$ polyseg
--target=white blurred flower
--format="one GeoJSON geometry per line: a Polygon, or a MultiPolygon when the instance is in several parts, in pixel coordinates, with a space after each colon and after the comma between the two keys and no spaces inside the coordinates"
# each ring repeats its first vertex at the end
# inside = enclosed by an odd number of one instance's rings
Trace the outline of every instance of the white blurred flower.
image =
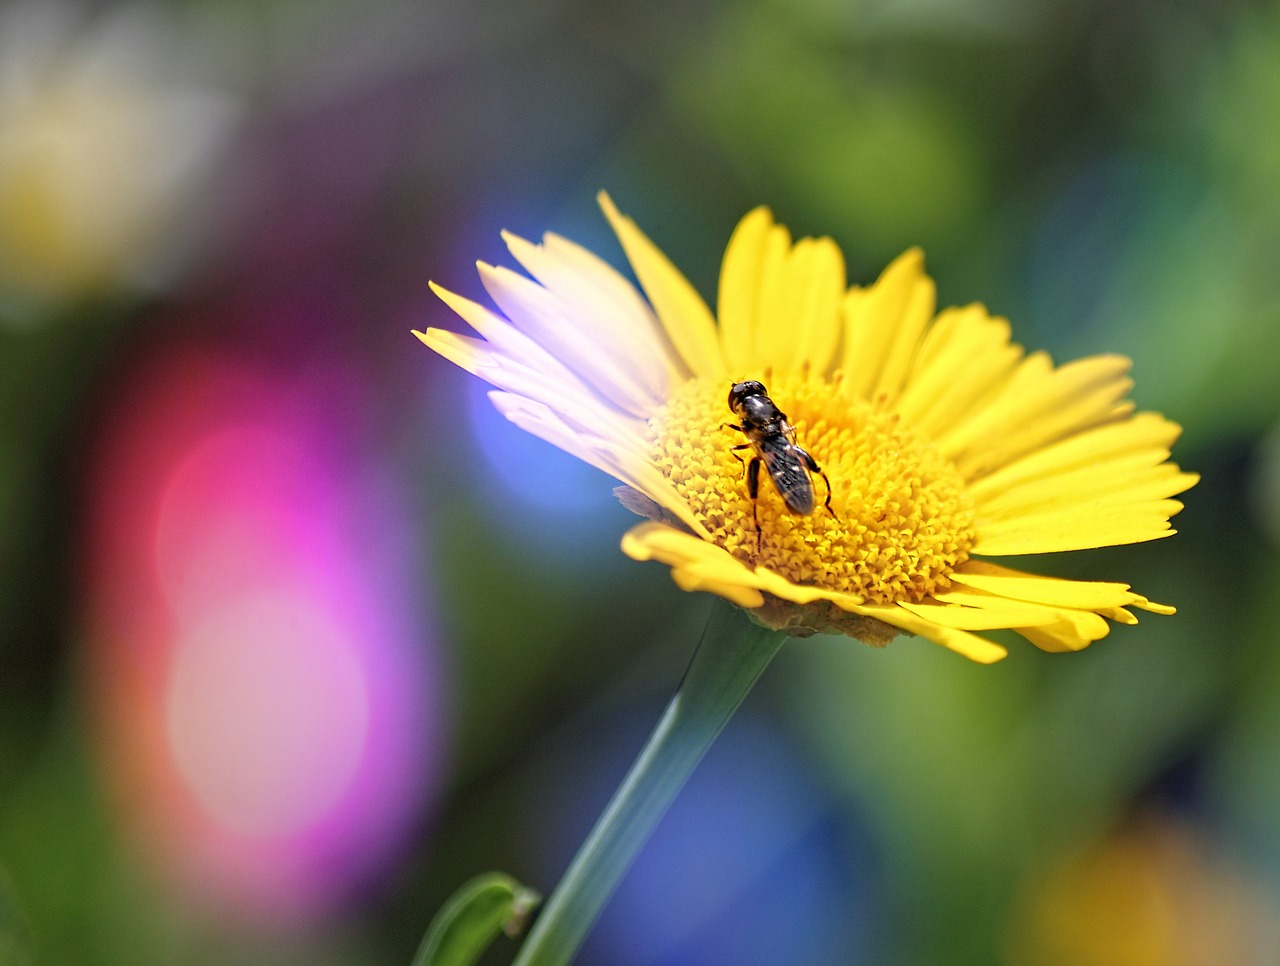
{"type": "Polygon", "coordinates": [[[120,10],[97,22],[86,23],[67,5],[30,3],[0,13],[0,299],[11,305],[40,305],[121,288],[154,285],[171,272],[177,255],[189,245],[188,216],[221,148],[225,145],[236,112],[230,96],[189,79],[192,53],[150,13],[141,6],[120,10]]]}

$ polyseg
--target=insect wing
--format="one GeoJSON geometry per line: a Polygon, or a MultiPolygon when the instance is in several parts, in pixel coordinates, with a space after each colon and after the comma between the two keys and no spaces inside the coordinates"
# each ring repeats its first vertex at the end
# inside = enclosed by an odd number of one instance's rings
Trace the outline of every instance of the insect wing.
{"type": "Polygon", "coordinates": [[[812,513],[815,505],[813,484],[810,475],[791,443],[783,436],[761,440],[757,445],[757,450],[786,506],[793,512],[802,515],[812,513]]]}
{"type": "Polygon", "coordinates": [[[785,414],[780,414],[779,432],[793,445],[797,443],[796,431],[794,427],[786,418],[785,414]]]}

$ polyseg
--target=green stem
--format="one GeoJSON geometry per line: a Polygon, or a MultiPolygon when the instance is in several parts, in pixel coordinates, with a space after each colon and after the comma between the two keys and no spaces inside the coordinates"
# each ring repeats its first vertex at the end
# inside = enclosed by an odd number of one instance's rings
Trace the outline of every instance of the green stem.
{"type": "Polygon", "coordinates": [[[513,966],[567,966],[631,862],[694,769],[785,640],[785,635],[756,626],[737,608],[718,598],[693,658],[676,693],[646,745],[538,917],[513,966]]]}

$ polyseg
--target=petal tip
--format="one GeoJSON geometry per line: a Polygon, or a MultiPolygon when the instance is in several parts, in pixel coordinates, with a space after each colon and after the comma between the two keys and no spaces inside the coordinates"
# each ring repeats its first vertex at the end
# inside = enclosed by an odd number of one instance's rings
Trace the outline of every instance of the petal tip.
{"type": "Polygon", "coordinates": [[[608,219],[612,222],[620,219],[623,217],[609,194],[607,190],[602,189],[596,194],[596,199],[598,204],[608,219]]]}
{"type": "Polygon", "coordinates": [[[775,222],[771,209],[765,205],[759,205],[746,213],[740,220],[736,230],[765,230],[773,226],[775,222]]]}
{"type": "Polygon", "coordinates": [[[1177,613],[1176,607],[1149,600],[1144,597],[1140,597],[1130,605],[1145,611],[1164,616],[1171,616],[1177,613]]]}
{"type": "Polygon", "coordinates": [[[539,248],[540,246],[507,229],[502,229],[499,234],[501,238],[508,248],[518,258],[517,250],[522,251],[526,251],[539,248]]]}
{"type": "Polygon", "coordinates": [[[636,532],[644,523],[625,532],[620,541],[620,550],[627,556],[634,560],[645,561],[653,559],[652,552],[647,544],[636,532]]]}
{"type": "Polygon", "coordinates": [[[895,261],[923,273],[925,268],[925,252],[921,246],[913,246],[905,250],[895,261]]]}
{"type": "Polygon", "coordinates": [[[1000,645],[994,643],[990,649],[983,649],[977,652],[968,652],[963,655],[976,663],[989,666],[1000,662],[1006,659],[1008,655],[1007,649],[1000,645]]]}

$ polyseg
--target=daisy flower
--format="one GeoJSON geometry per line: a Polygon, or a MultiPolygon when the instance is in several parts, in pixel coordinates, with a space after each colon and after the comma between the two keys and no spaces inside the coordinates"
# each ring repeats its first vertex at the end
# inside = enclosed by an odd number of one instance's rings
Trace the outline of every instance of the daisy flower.
{"type": "Polygon", "coordinates": [[[433,328],[416,335],[433,350],[496,387],[492,402],[510,421],[620,480],[623,505],[648,518],[624,535],[621,548],[634,559],[662,561],[682,589],[712,591],[745,609],[758,623],[793,634],[843,633],[879,647],[902,633],[923,636],[983,664],[1000,660],[1006,649],[976,632],[1010,628],[1045,651],[1076,651],[1107,635],[1110,622],[1136,623],[1133,609],[1173,614],[1121,583],[1065,580],[1023,571],[990,560],[1134,543],[1170,536],[1178,495],[1198,480],[1167,460],[1180,427],[1156,413],[1134,413],[1128,358],[1104,354],[1061,365],[1012,342],[1009,323],[978,304],[936,311],[935,287],[916,248],[895,259],[870,287],[847,286],[843,254],[830,238],[794,240],[763,206],[746,215],[732,234],[722,262],[716,314],[654,243],[602,193],[599,201],[630,262],[641,289],[593,253],[553,233],[536,244],[506,233],[508,249],[529,274],[479,263],[479,277],[502,315],[433,284],[434,290],[480,337],[433,328]],[[794,513],[763,471],[753,500],[738,450],[746,441],[725,401],[734,382],[759,380],[830,484],[814,472],[815,511],[794,513]]]}

